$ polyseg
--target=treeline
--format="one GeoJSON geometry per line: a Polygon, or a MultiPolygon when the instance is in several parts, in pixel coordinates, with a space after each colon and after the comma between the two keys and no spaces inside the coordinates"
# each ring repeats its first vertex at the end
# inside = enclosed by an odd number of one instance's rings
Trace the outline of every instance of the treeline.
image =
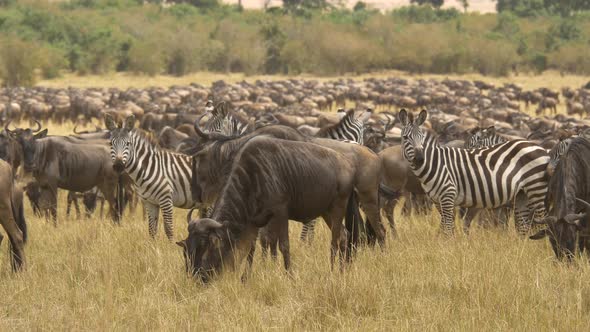
{"type": "Polygon", "coordinates": [[[590,15],[580,11],[567,16],[551,14],[520,17],[509,10],[496,14],[465,14],[453,9],[445,10],[424,6],[411,6],[384,13],[369,9],[361,3],[351,10],[332,7],[328,9],[272,8],[265,11],[245,11],[235,6],[222,6],[213,0],[194,0],[211,5],[198,7],[188,4],[178,4],[165,8],[157,4],[140,4],[134,0],[82,0],[53,4],[42,2],[15,2],[0,0],[0,74],[5,85],[31,85],[37,77],[53,78],[67,71],[83,74],[101,74],[113,71],[123,71],[149,75],[163,74],[180,75],[198,71],[241,72],[248,74],[296,74],[304,72],[320,75],[334,75],[392,69],[398,69],[412,72],[459,73],[475,72],[499,76],[515,71],[541,72],[549,68],[571,73],[590,74],[590,15]]]}

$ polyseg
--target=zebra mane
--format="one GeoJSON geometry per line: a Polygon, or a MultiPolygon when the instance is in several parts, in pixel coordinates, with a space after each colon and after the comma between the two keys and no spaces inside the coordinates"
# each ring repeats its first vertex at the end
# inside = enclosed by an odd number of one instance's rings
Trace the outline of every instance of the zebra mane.
{"type": "Polygon", "coordinates": [[[150,132],[144,130],[139,128],[136,128],[131,131],[137,136],[135,137],[137,137],[143,141],[145,141],[150,144],[150,145],[159,149],[162,149],[154,133],[150,132]]]}

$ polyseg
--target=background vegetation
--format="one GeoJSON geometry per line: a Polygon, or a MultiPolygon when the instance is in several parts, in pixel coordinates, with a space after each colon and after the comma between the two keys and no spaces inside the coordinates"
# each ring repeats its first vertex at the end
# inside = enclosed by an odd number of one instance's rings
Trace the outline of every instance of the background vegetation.
{"type": "Polygon", "coordinates": [[[150,75],[165,74],[179,76],[198,71],[241,72],[248,74],[287,74],[341,75],[345,73],[364,73],[379,70],[396,69],[419,73],[480,73],[486,75],[503,76],[513,72],[540,72],[551,68],[566,73],[590,74],[590,16],[577,1],[558,2],[570,4],[557,6],[542,0],[500,0],[497,4],[500,14],[463,13],[455,9],[438,9],[439,1],[415,1],[426,5],[414,5],[383,13],[369,8],[360,1],[352,10],[335,7],[322,0],[286,0],[283,8],[269,8],[264,11],[245,11],[237,6],[222,6],[215,0],[193,0],[165,7],[154,1],[144,4],[134,0],[76,0],[58,3],[0,0],[0,77],[5,85],[32,85],[38,77],[52,78],[68,72],[80,74],[103,74],[116,71],[150,75]]]}

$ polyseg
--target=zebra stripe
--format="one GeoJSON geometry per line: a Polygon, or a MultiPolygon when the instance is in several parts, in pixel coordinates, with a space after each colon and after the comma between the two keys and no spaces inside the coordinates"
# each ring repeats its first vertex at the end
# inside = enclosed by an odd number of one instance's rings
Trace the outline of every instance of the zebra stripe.
{"type": "Polygon", "coordinates": [[[150,236],[155,237],[158,226],[159,209],[162,209],[165,231],[168,238],[173,239],[173,226],[172,211],[174,206],[187,209],[193,207],[193,200],[191,195],[190,182],[192,176],[191,165],[191,157],[162,149],[153,143],[142,133],[135,129],[111,134],[111,157],[115,163],[118,157],[122,155],[122,161],[126,172],[133,181],[136,192],[143,202],[148,215],[150,236]]]}
{"type": "Polygon", "coordinates": [[[212,101],[208,101],[205,110],[211,112],[212,116],[207,122],[204,127],[208,132],[213,132],[220,133],[227,136],[238,136],[247,132],[248,128],[248,123],[242,122],[227,109],[227,104],[223,102],[217,105],[217,107],[212,108],[212,101]]]}
{"type": "MultiPolygon", "coordinates": [[[[321,136],[350,143],[363,145],[364,143],[363,136],[364,138],[364,123],[354,117],[354,110],[350,110],[339,122],[338,124],[327,129],[321,136]]],[[[310,242],[313,240],[315,227],[317,220],[311,220],[303,225],[302,231],[300,236],[300,240],[310,242]]],[[[342,108],[337,111],[342,112],[342,108]]]]}
{"type": "Polygon", "coordinates": [[[503,143],[508,141],[505,137],[498,135],[495,131],[494,126],[483,129],[478,127],[471,131],[471,135],[468,139],[465,144],[465,148],[470,149],[474,149],[492,146],[503,143]]]}
{"type": "Polygon", "coordinates": [[[522,140],[509,141],[495,146],[473,150],[440,146],[434,136],[419,127],[426,120],[427,112],[423,110],[416,120],[403,109],[399,114],[403,127],[402,136],[403,155],[420,181],[424,190],[436,204],[442,218],[441,227],[444,233],[452,234],[454,230],[454,206],[466,207],[497,208],[514,200],[516,204],[517,229],[522,235],[530,230],[530,211],[535,217],[545,215],[543,203],[547,189],[545,173],[549,159],[547,152],[541,147],[531,142],[522,140]],[[526,198],[518,194],[524,193],[526,198]]]}

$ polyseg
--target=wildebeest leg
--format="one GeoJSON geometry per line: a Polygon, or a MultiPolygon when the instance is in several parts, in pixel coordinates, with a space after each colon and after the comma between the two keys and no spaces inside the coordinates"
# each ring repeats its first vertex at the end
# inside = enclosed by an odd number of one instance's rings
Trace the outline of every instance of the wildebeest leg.
{"type": "Polygon", "coordinates": [[[8,198],[8,202],[0,203],[0,221],[8,236],[10,241],[11,260],[11,264],[13,271],[19,271],[25,267],[24,242],[23,234],[16,223],[10,201],[8,198]]]}
{"type": "Polygon", "coordinates": [[[149,235],[154,239],[157,233],[158,224],[159,212],[159,206],[146,201],[144,201],[144,207],[146,212],[148,216],[149,231],[149,235]]]}
{"type": "Polygon", "coordinates": [[[79,209],[78,199],[76,199],[78,198],[74,199],[74,201],[73,201],[76,212],[76,216],[79,221],[80,217],[80,207],[79,209]]]}
{"type": "Polygon", "coordinates": [[[168,239],[172,241],[173,239],[174,228],[173,221],[173,207],[172,198],[170,195],[166,195],[160,202],[160,207],[162,210],[164,225],[165,232],[168,239]]]}
{"type": "Polygon", "coordinates": [[[277,256],[278,238],[279,238],[278,233],[278,224],[271,220],[265,227],[260,228],[259,232],[260,242],[262,250],[262,254],[265,259],[266,253],[270,248],[270,254],[272,259],[276,260],[277,256]]]}
{"type": "Polygon", "coordinates": [[[290,247],[288,229],[288,219],[284,218],[283,220],[275,220],[279,224],[277,229],[279,250],[280,250],[283,257],[285,270],[290,271],[290,247]]]}
{"type": "Polygon", "coordinates": [[[347,198],[342,201],[343,202],[337,201],[329,213],[323,216],[323,217],[331,231],[331,253],[330,257],[331,263],[331,267],[333,270],[336,256],[337,254],[339,258],[340,268],[342,270],[345,259],[347,255],[346,251],[347,249],[347,235],[346,231],[343,227],[342,221],[346,211],[347,198]]]}
{"type": "Polygon", "coordinates": [[[477,216],[481,211],[481,210],[482,209],[470,207],[472,208],[467,208],[464,216],[463,217],[463,230],[465,234],[469,234],[469,232],[470,226],[472,222],[477,216]]]}
{"type": "MultiPolygon", "coordinates": [[[[100,216],[101,220],[104,218],[104,207],[105,199],[103,198],[101,198],[100,216]]],[[[145,215],[144,218],[145,220],[145,215]]]]}
{"type": "MultiPolygon", "coordinates": [[[[381,219],[379,207],[379,203],[378,190],[362,190],[359,187],[359,198],[362,210],[365,212],[366,218],[372,227],[375,233],[377,240],[379,244],[384,245],[385,237],[385,229],[382,224],[381,219]]],[[[391,231],[395,236],[395,228],[391,231]]],[[[378,188],[378,185],[374,188],[378,188]]]]}
{"type": "Polygon", "coordinates": [[[255,252],[256,244],[256,240],[254,240],[251,245],[250,250],[247,257],[247,264],[244,273],[243,273],[241,278],[242,282],[244,282],[248,280],[251,274],[251,272],[253,268],[253,263],[255,252]]]}
{"type": "Polygon", "coordinates": [[[394,199],[388,200],[383,199],[383,209],[385,212],[385,216],[388,221],[389,224],[391,229],[393,230],[395,229],[394,210],[396,206],[399,201],[399,197],[394,199]]]}
{"type": "Polygon", "coordinates": [[[66,212],[66,217],[69,218],[71,209],[71,205],[74,200],[75,200],[74,193],[73,191],[68,191],[67,201],[66,212]]]}
{"type": "Polygon", "coordinates": [[[109,211],[111,216],[111,220],[118,225],[120,222],[120,218],[118,210],[118,204],[116,200],[115,194],[116,190],[116,185],[113,183],[106,183],[98,188],[102,192],[105,199],[109,204],[109,211]]]}
{"type": "Polygon", "coordinates": [[[57,187],[50,187],[48,191],[49,195],[49,201],[50,199],[49,205],[49,209],[54,226],[57,226],[57,187]]]}

